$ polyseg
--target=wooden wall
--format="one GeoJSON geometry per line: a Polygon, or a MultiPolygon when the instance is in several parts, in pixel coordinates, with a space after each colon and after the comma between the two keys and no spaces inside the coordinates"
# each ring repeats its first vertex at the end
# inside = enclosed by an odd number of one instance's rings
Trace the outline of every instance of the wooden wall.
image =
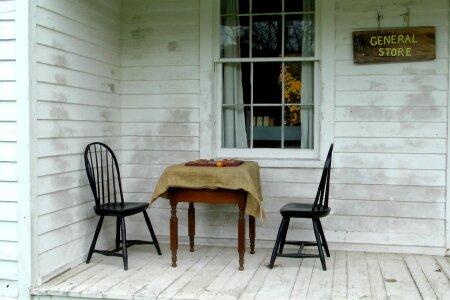
{"type": "Polygon", "coordinates": [[[36,11],[36,40],[35,47],[36,71],[37,163],[37,237],[39,278],[44,280],[85,259],[98,218],[94,217],[93,202],[87,182],[82,155],[85,146],[92,141],[105,141],[115,149],[120,150],[120,83],[119,52],[120,2],[103,0],[96,1],[84,0],[38,0],[36,11]]]}
{"type": "MultiPolygon", "coordinates": [[[[123,185],[126,192],[126,199],[134,201],[149,201],[155,185],[164,168],[171,164],[199,158],[199,0],[158,0],[146,1],[134,0],[122,2],[121,52],[122,130],[123,185]]],[[[167,200],[158,200],[149,212],[157,235],[164,235],[161,240],[167,240],[169,211],[167,200]]],[[[148,238],[148,232],[145,228],[142,216],[138,216],[135,223],[129,224],[131,234],[140,234],[142,238],[148,238]]]]}
{"type": "Polygon", "coordinates": [[[383,249],[394,251],[445,254],[445,219],[448,87],[448,0],[425,1],[372,1],[336,0],[336,10],[335,145],[335,160],[333,178],[334,213],[327,227],[335,232],[329,234],[331,241],[348,244],[342,247],[348,248],[353,244],[360,244],[363,249],[383,249]],[[404,27],[408,25],[402,15],[409,9],[409,26],[435,26],[437,55],[435,60],[423,62],[359,65],[353,65],[351,31],[378,28],[377,11],[382,15],[381,27],[404,27]]]}
{"type": "MultiPolygon", "coordinates": [[[[84,259],[96,224],[82,160],[83,147],[92,140],[105,140],[119,153],[126,199],[130,201],[149,201],[155,185],[163,169],[168,165],[199,158],[200,105],[199,100],[200,9],[198,0],[129,0],[125,1],[53,0],[37,0],[36,74],[37,124],[38,225],[39,278],[44,280],[84,259]]],[[[335,124],[335,156],[332,177],[332,214],[323,221],[331,248],[371,251],[392,251],[443,254],[445,246],[445,212],[448,76],[448,4],[442,0],[436,0],[420,3],[403,0],[392,3],[388,0],[376,1],[336,0],[335,28],[323,28],[322,34],[335,33],[335,99],[322,99],[324,105],[334,106],[335,124]],[[352,61],[351,34],[353,30],[378,27],[376,16],[379,9],[383,14],[382,27],[404,26],[401,15],[406,9],[410,8],[410,26],[431,25],[437,28],[437,59],[429,62],[355,66],[352,61]]],[[[273,246],[280,219],[279,209],[283,204],[293,201],[311,201],[315,194],[321,168],[269,167],[263,164],[261,175],[267,220],[257,222],[258,246],[273,246]]],[[[197,211],[197,243],[235,245],[237,210],[230,206],[199,205],[197,211]]],[[[162,199],[153,204],[149,212],[156,232],[162,242],[167,241],[170,211],[167,200],[162,199]]],[[[147,232],[141,216],[136,216],[128,222],[128,234],[146,238],[147,232]]],[[[310,222],[294,221],[290,233],[313,238],[310,222]]],[[[14,129],[0,131],[0,147],[14,147],[14,129]]],[[[185,206],[180,205],[180,237],[187,232],[185,206]]],[[[0,205],[14,205],[15,199],[0,199],[0,205]]],[[[0,126],[14,127],[14,120],[7,119],[0,126]]],[[[13,248],[15,236],[2,239],[13,248]]],[[[14,220],[0,221],[0,226],[14,225],[14,220]]],[[[9,79],[0,78],[0,84],[11,84],[9,79]]],[[[14,179],[0,177],[3,184],[14,179]]],[[[0,166],[11,167],[11,163],[0,162],[0,166]]],[[[12,103],[0,99],[3,107],[12,103]]],[[[0,118],[13,116],[0,112],[0,118]]],[[[0,56],[6,51],[1,47],[0,56]]]]}
{"type": "Polygon", "coordinates": [[[15,1],[0,1],[0,119],[0,235],[0,298],[13,297],[17,297],[18,293],[18,243],[17,226],[18,222],[17,215],[17,158],[16,154],[17,138],[16,123],[17,119],[16,108],[16,63],[15,46],[16,40],[15,31],[16,5],[15,1]]]}
{"type": "MultiPolygon", "coordinates": [[[[322,99],[324,104],[334,106],[335,122],[335,153],[332,192],[333,214],[324,221],[328,239],[336,249],[413,252],[443,254],[445,243],[445,206],[448,50],[447,2],[439,0],[423,3],[380,1],[362,2],[351,0],[335,0],[336,14],[335,28],[323,28],[322,34],[327,35],[327,30],[336,30],[335,99],[322,99]],[[407,25],[401,16],[409,8],[410,12],[410,26],[437,26],[437,59],[432,61],[396,64],[353,65],[351,33],[354,30],[377,28],[377,10],[383,14],[382,27],[402,27],[407,25]]],[[[129,198],[147,200],[159,175],[167,164],[180,162],[198,157],[198,36],[198,1],[154,1],[133,1],[122,8],[122,129],[126,183],[129,198]]],[[[261,173],[267,221],[258,223],[257,236],[261,245],[272,245],[280,219],[278,211],[283,204],[293,201],[310,201],[314,197],[321,170],[313,168],[276,168],[262,167],[261,173]]],[[[235,210],[225,207],[199,206],[197,222],[197,236],[209,243],[228,243],[235,233],[235,210]]],[[[152,206],[151,213],[158,234],[167,235],[169,214],[167,201],[159,200],[152,206]]],[[[309,222],[297,221],[292,224],[292,233],[313,237],[309,222]]],[[[180,211],[182,234],[185,229],[185,215],[180,211]]]]}

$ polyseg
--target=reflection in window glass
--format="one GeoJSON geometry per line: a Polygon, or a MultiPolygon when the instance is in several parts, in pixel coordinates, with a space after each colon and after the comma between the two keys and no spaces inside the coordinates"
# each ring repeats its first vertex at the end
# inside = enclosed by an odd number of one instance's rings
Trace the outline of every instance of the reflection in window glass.
{"type": "Polygon", "coordinates": [[[253,28],[252,41],[253,46],[252,49],[252,57],[275,57],[281,55],[281,28],[281,16],[259,16],[257,17],[253,17],[252,30],[253,28]]]}

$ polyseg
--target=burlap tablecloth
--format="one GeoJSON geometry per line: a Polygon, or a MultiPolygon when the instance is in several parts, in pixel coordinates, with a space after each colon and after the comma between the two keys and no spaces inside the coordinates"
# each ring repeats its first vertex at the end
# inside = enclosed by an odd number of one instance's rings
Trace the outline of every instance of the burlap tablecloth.
{"type": "Polygon", "coordinates": [[[168,189],[171,187],[177,187],[199,189],[206,188],[213,189],[220,188],[236,190],[241,189],[247,191],[247,200],[245,213],[256,217],[265,218],[265,213],[262,204],[262,196],[260,184],[260,179],[259,166],[256,162],[250,161],[245,161],[240,166],[233,167],[186,166],[183,164],[173,165],[166,168],[160,178],[156,186],[152,196],[151,203],[160,197],[168,199],[168,189]]]}

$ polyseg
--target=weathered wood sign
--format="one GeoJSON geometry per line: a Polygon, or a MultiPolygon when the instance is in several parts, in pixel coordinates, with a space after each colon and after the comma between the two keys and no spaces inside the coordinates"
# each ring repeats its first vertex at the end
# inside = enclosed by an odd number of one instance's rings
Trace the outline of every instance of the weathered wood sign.
{"type": "Polygon", "coordinates": [[[399,62],[430,60],[435,59],[436,55],[435,34],[435,27],[410,27],[399,29],[386,29],[366,31],[361,31],[353,32],[353,45],[354,63],[364,63],[399,62]]]}

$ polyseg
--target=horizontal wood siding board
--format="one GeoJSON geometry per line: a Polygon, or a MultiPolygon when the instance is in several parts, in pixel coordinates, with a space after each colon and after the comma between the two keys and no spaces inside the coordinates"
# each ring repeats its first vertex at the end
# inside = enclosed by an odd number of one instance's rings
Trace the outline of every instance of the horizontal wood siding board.
{"type": "Polygon", "coordinates": [[[18,187],[16,183],[17,182],[12,182],[0,181],[0,189],[3,193],[0,193],[0,201],[4,201],[5,202],[7,201],[16,202],[18,201],[17,196],[17,191],[18,187]]]}
{"type": "Polygon", "coordinates": [[[41,100],[57,102],[87,105],[116,108],[120,108],[120,99],[118,96],[112,95],[110,90],[106,91],[96,91],[80,88],[82,87],[73,87],[65,86],[53,83],[37,82],[37,101],[41,100]]]}
{"type": "Polygon", "coordinates": [[[17,177],[17,163],[15,162],[0,162],[0,181],[3,181],[16,182],[18,178],[17,177]]]}
{"type": "Polygon", "coordinates": [[[334,183],[340,183],[371,184],[405,185],[418,186],[445,186],[445,170],[414,170],[392,169],[346,169],[334,169],[333,172],[334,183]]]}
{"type": "Polygon", "coordinates": [[[1,1],[0,4],[0,20],[15,20],[16,14],[16,2],[12,0],[8,0],[10,1],[1,1]]]}
{"type": "Polygon", "coordinates": [[[82,23],[77,20],[71,19],[38,6],[36,13],[36,22],[41,26],[57,32],[60,32],[66,35],[76,37],[76,38],[101,47],[117,53],[119,48],[119,41],[115,35],[115,31],[113,31],[111,27],[103,27],[93,28],[82,23]]]}
{"type": "Polygon", "coordinates": [[[0,81],[15,80],[16,76],[16,64],[14,60],[0,60],[0,81]]]}
{"type": "Polygon", "coordinates": [[[122,95],[123,106],[121,107],[126,109],[131,108],[194,108],[198,108],[199,104],[199,99],[198,95],[194,94],[181,94],[171,93],[169,94],[158,94],[136,95],[122,95]]]}
{"type": "Polygon", "coordinates": [[[50,119],[46,120],[40,120],[40,129],[38,137],[39,139],[52,138],[66,138],[75,137],[79,138],[91,136],[91,137],[108,136],[112,136],[116,134],[120,128],[120,124],[117,122],[107,122],[83,120],[53,120],[50,119]]]}
{"type": "Polygon", "coordinates": [[[334,153],[387,153],[398,154],[402,153],[409,154],[446,154],[446,140],[442,138],[437,139],[427,138],[367,138],[351,137],[349,138],[335,138],[335,142],[334,153]]]}
{"type": "Polygon", "coordinates": [[[119,55],[116,51],[110,50],[94,44],[78,39],[78,38],[66,35],[60,32],[56,32],[48,28],[37,26],[36,35],[37,43],[41,44],[71,53],[87,57],[103,62],[111,64],[117,64],[118,59],[119,55]]]}
{"type": "Polygon", "coordinates": [[[0,100],[0,120],[3,121],[16,121],[17,119],[17,106],[15,101],[4,101],[0,100]]]}
{"type": "Polygon", "coordinates": [[[18,240],[18,226],[17,222],[4,221],[0,220],[0,240],[2,241],[6,241],[17,242],[18,240]]]}
{"type": "Polygon", "coordinates": [[[335,137],[387,137],[410,138],[446,138],[446,131],[447,125],[446,123],[404,122],[335,122],[335,137]]]}
{"type": "Polygon", "coordinates": [[[8,20],[10,19],[5,20],[1,20],[0,18],[0,32],[2,32],[0,39],[1,40],[15,40],[16,36],[16,29],[14,20],[8,20]]]}
{"type": "Polygon", "coordinates": [[[66,120],[85,121],[108,122],[116,122],[120,115],[120,111],[116,108],[96,106],[91,106],[74,104],[40,101],[37,107],[37,118],[44,120],[66,120]]]}
{"type": "Polygon", "coordinates": [[[16,162],[17,160],[17,143],[15,142],[4,142],[0,141],[0,153],[2,154],[0,158],[0,161],[5,162],[16,162]]]}
{"type": "Polygon", "coordinates": [[[67,86],[76,87],[84,89],[102,92],[107,92],[114,94],[119,92],[119,83],[117,80],[106,77],[84,73],[64,68],[41,64],[40,64],[36,74],[38,82],[42,82],[67,86]]]}
{"type": "Polygon", "coordinates": [[[0,96],[0,100],[16,101],[16,85],[15,81],[0,81],[0,89],[2,90],[2,94],[0,96]]]}
{"type": "Polygon", "coordinates": [[[101,10],[97,10],[93,9],[86,5],[86,1],[76,1],[72,2],[68,0],[61,0],[54,2],[51,0],[39,0],[37,2],[38,6],[43,8],[54,13],[61,15],[69,19],[83,24],[91,28],[95,28],[105,30],[105,29],[114,30],[118,31],[120,24],[120,19],[109,17],[109,15],[103,12],[109,8],[107,6],[103,6],[101,10]]]}
{"type": "Polygon", "coordinates": [[[18,280],[18,262],[16,261],[0,260],[0,263],[2,267],[0,269],[0,277],[1,279],[18,280]]]}
{"type": "Polygon", "coordinates": [[[175,94],[179,93],[186,94],[199,94],[199,80],[168,80],[164,81],[160,81],[122,81],[121,90],[123,94],[134,95],[159,94],[175,94]]]}
{"type": "Polygon", "coordinates": [[[39,63],[81,72],[93,75],[119,80],[120,78],[120,72],[117,66],[105,63],[91,58],[78,55],[43,45],[38,45],[36,48],[36,58],[39,63]]]}
{"type": "Polygon", "coordinates": [[[146,122],[138,123],[134,123],[122,122],[121,127],[124,133],[124,136],[136,136],[159,137],[168,137],[172,136],[183,137],[185,136],[190,137],[198,137],[200,128],[198,123],[144,123],[146,122]]]}
{"type": "Polygon", "coordinates": [[[18,220],[18,209],[17,204],[16,202],[6,201],[0,201],[0,220],[11,222],[17,222],[18,220]]]}
{"type": "Polygon", "coordinates": [[[15,59],[16,57],[16,44],[14,40],[8,40],[4,41],[0,39],[0,60],[8,60],[15,59]]]}
{"type": "Polygon", "coordinates": [[[68,172],[44,176],[40,176],[37,181],[38,181],[38,186],[37,191],[38,195],[41,195],[58,191],[65,190],[73,188],[80,186],[88,185],[88,180],[84,170],[68,172]]]}
{"type": "Polygon", "coordinates": [[[173,80],[188,80],[199,79],[199,66],[158,66],[154,67],[127,67],[121,68],[121,80],[143,80],[150,81],[173,80]]]}
{"type": "Polygon", "coordinates": [[[176,108],[168,109],[162,109],[122,109],[122,122],[134,122],[141,123],[139,122],[160,123],[166,122],[169,123],[199,123],[199,108],[192,109],[176,108]]]}
{"type": "Polygon", "coordinates": [[[199,151],[199,141],[198,137],[126,137],[126,136],[122,138],[123,143],[122,150],[133,150],[137,151],[142,150],[164,150],[179,151],[183,150],[188,151],[199,151]]]}
{"type": "Polygon", "coordinates": [[[443,154],[404,154],[382,153],[335,153],[335,161],[334,168],[368,168],[405,169],[441,170],[445,170],[446,166],[446,156],[443,154]]]}
{"type": "Polygon", "coordinates": [[[423,186],[416,185],[416,186],[393,185],[373,184],[367,184],[349,183],[347,184],[335,183],[331,185],[331,194],[334,199],[340,199],[345,200],[349,199],[358,200],[369,200],[402,201],[427,202],[434,202],[445,203],[445,187],[423,186]]]}
{"type": "Polygon", "coordinates": [[[347,107],[337,107],[335,110],[335,120],[344,122],[347,121],[377,121],[375,122],[383,121],[390,122],[395,121],[402,122],[406,121],[429,122],[447,122],[447,107],[437,107],[433,106],[429,107],[391,107],[387,108],[383,107],[371,107],[349,106],[347,107]]]}
{"type": "Polygon", "coordinates": [[[119,149],[117,140],[116,135],[111,136],[86,137],[78,138],[61,138],[43,139],[39,139],[37,143],[37,154],[39,158],[44,157],[62,155],[79,154],[83,153],[87,144],[100,140],[109,145],[114,149],[119,149]]]}
{"type": "Polygon", "coordinates": [[[356,90],[364,91],[371,90],[389,90],[396,91],[400,90],[407,91],[440,91],[438,90],[445,91],[447,88],[446,75],[429,75],[425,76],[421,75],[393,75],[389,76],[377,75],[370,75],[368,76],[336,76],[336,87],[337,91],[356,90]]]}
{"type": "Polygon", "coordinates": [[[16,242],[6,241],[0,241],[0,256],[3,260],[16,261],[18,260],[18,245],[16,242]]]}

